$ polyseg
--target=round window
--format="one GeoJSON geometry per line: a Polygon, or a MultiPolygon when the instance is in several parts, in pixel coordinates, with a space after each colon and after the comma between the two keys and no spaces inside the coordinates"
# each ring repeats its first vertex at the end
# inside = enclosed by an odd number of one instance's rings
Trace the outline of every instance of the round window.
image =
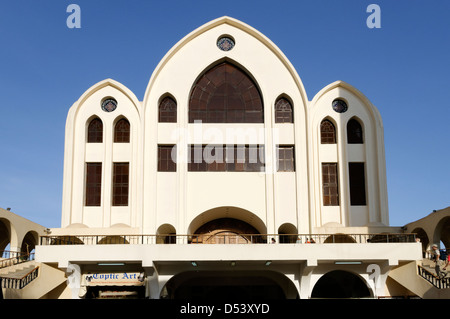
{"type": "Polygon", "coordinates": [[[233,39],[231,37],[227,36],[223,36],[218,39],[217,44],[218,48],[223,51],[228,51],[232,50],[235,45],[235,43],[233,39]]]}
{"type": "Polygon", "coordinates": [[[340,99],[337,99],[332,102],[332,106],[333,110],[339,113],[343,113],[347,111],[348,107],[345,101],[344,101],[340,99]]]}
{"type": "Polygon", "coordinates": [[[101,105],[102,110],[106,112],[110,112],[114,111],[117,107],[117,102],[115,99],[111,98],[107,98],[105,99],[104,99],[101,105]]]}

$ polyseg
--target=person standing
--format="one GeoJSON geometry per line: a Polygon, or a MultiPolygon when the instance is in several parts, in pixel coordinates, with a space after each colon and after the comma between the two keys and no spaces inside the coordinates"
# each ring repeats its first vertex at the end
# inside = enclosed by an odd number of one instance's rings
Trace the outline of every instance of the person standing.
{"type": "Polygon", "coordinates": [[[434,244],[432,247],[432,257],[435,262],[435,270],[438,277],[440,276],[440,269],[439,264],[440,256],[440,252],[437,246],[437,245],[434,244]]]}

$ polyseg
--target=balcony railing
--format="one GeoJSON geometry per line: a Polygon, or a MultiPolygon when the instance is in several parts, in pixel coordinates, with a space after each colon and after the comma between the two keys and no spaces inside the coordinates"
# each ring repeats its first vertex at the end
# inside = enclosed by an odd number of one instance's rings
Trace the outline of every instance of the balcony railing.
{"type": "Polygon", "coordinates": [[[90,245],[113,244],[148,245],[159,244],[272,244],[317,244],[340,243],[357,243],[361,244],[374,243],[411,243],[416,241],[416,234],[410,234],[395,233],[389,234],[240,234],[222,233],[220,234],[178,235],[172,234],[148,235],[115,235],[111,236],[105,235],[60,236],[41,236],[40,241],[40,245],[90,245]]]}

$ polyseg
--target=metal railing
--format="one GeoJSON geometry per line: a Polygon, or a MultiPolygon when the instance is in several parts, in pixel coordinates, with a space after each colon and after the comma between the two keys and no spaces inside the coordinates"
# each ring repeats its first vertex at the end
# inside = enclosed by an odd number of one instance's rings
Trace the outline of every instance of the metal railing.
{"type": "Polygon", "coordinates": [[[450,288],[450,277],[443,278],[438,276],[419,265],[418,266],[418,274],[423,278],[426,280],[435,287],[439,289],[441,289],[450,288]]]}
{"type": "Polygon", "coordinates": [[[21,289],[23,288],[39,276],[39,267],[36,267],[24,276],[21,278],[16,278],[0,277],[1,287],[4,288],[17,289],[21,289]]]}
{"type": "Polygon", "coordinates": [[[91,245],[114,244],[149,245],[158,244],[272,244],[316,244],[339,243],[357,243],[361,244],[372,243],[410,243],[416,241],[416,235],[399,233],[389,234],[239,234],[201,234],[187,235],[171,234],[149,235],[116,235],[112,236],[102,235],[59,236],[40,236],[40,245],[91,245]]]}

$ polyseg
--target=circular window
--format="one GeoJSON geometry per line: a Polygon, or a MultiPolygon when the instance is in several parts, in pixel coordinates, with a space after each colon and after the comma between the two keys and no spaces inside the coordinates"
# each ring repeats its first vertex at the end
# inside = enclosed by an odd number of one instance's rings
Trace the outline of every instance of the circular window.
{"type": "Polygon", "coordinates": [[[115,99],[111,98],[107,98],[105,99],[104,99],[101,105],[102,110],[106,112],[110,112],[114,111],[117,107],[117,102],[115,99]]]}
{"type": "Polygon", "coordinates": [[[217,42],[217,44],[218,48],[223,51],[230,51],[235,45],[234,39],[228,36],[221,36],[217,42]]]}
{"type": "Polygon", "coordinates": [[[347,111],[348,107],[346,102],[340,99],[337,99],[332,102],[332,106],[333,110],[339,113],[343,113],[347,111]]]}

